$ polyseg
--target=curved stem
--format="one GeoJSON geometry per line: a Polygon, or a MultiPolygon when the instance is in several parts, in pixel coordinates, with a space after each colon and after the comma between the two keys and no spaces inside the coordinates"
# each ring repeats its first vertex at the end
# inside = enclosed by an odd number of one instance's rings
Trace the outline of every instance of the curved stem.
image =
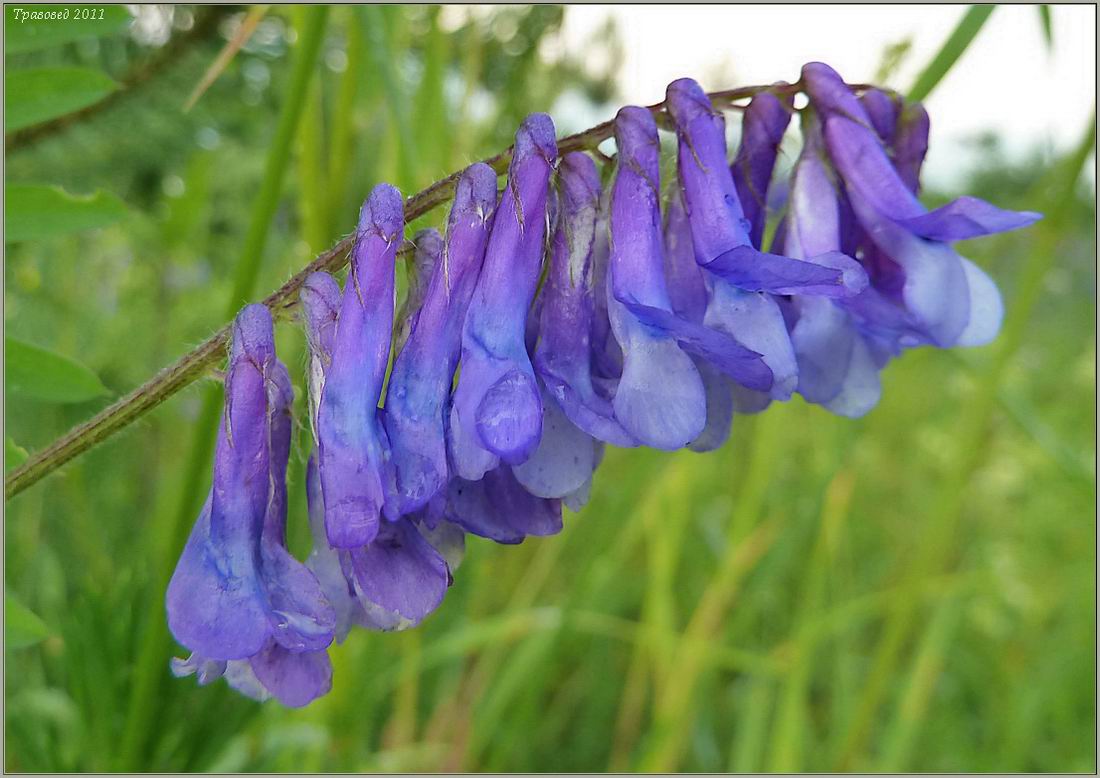
{"type": "MultiPolygon", "coordinates": [[[[151,379],[86,421],[77,425],[8,474],[5,480],[5,499],[13,497],[77,456],[121,430],[201,377],[223,358],[232,325],[225,324],[209,338],[151,379]]],[[[297,304],[299,289],[310,274],[317,271],[337,272],[344,267],[355,239],[355,234],[349,234],[310,263],[262,301],[271,311],[274,319],[285,318],[297,304]]],[[[451,199],[456,184],[463,171],[457,171],[408,198],[405,204],[406,225],[451,199]]],[[[561,139],[558,144],[559,154],[575,151],[591,151],[613,135],[613,119],[561,139]]],[[[724,107],[772,87],[755,86],[709,93],[710,100],[724,107]]],[[[511,147],[483,161],[500,174],[506,171],[511,158],[511,147]]],[[[647,107],[655,114],[662,112],[665,106],[663,102],[647,107]]],[[[793,92],[799,89],[797,84],[782,88],[793,92]]]]}

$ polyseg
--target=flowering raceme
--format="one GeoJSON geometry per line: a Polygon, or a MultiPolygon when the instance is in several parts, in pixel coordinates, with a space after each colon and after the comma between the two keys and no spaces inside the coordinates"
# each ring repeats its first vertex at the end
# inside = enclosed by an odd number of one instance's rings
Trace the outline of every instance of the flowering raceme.
{"type": "Polygon", "coordinates": [[[835,414],[857,418],[872,410],[882,394],[881,371],[908,348],[983,345],[996,337],[1004,311],[992,278],[953,249],[950,242],[1028,226],[1040,214],[1007,211],[969,196],[930,211],[916,198],[931,125],[924,108],[884,89],[850,87],[825,64],[809,63],[797,83],[757,88],[743,111],[740,145],[730,161],[724,115],[695,80],[670,83],[662,109],[624,106],[610,125],[616,148],[606,173],[583,150],[560,154],[553,124],[546,114],[530,114],[518,128],[503,189],[493,168],[478,162],[453,177],[454,196],[444,231],[421,230],[411,240],[407,292],[395,319],[395,265],[404,243],[404,200],[393,186],[378,184],[362,207],[346,280],[315,272],[301,285],[299,310],[310,351],[305,385],[315,449],[308,456],[305,482],[313,547],[304,564],[286,550],[287,485],[294,393],[289,373],[276,356],[271,314],[261,305],[246,306],[234,322],[211,490],[171,579],[166,598],[169,628],[191,656],[172,661],[173,672],[209,683],[220,677],[246,695],[301,707],[329,690],[333,678],[326,648],[356,626],[388,632],[416,626],[440,605],[459,568],[468,533],[508,545],[561,531],[565,509],[585,505],[606,446],[709,451],[725,443],[736,414],[756,413],[795,394],[835,414]],[[796,114],[802,142],[788,180],[773,181],[782,142],[796,114]],[[675,152],[674,180],[662,182],[662,128],[675,152]],[[799,91],[809,97],[806,107],[794,108],[799,91]]]}

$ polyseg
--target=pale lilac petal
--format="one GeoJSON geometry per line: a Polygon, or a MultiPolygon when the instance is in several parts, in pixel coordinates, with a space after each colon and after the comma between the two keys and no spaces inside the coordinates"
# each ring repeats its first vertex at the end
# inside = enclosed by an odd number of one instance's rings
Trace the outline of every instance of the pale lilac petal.
{"type": "Polygon", "coordinates": [[[730,435],[734,408],[732,392],[732,381],[704,360],[696,360],[696,365],[704,384],[706,396],[706,422],[702,432],[688,445],[691,450],[702,453],[718,449],[723,445],[730,435]]]}
{"type": "Polygon", "coordinates": [[[771,384],[762,386],[742,383],[746,388],[769,391],[771,397],[780,400],[789,399],[797,384],[798,372],[794,353],[781,310],[772,296],[760,293],[745,291],[716,278],[711,285],[711,297],[705,320],[707,326],[734,336],[754,352],[761,355],[761,360],[774,376],[771,384]]]}
{"type": "Polygon", "coordinates": [[[848,371],[840,391],[834,398],[822,404],[826,409],[838,415],[854,418],[862,417],[877,404],[881,395],[881,383],[878,366],[872,357],[869,347],[863,339],[858,338],[854,341],[851,359],[848,367],[848,371]]]}
{"type": "Polygon", "coordinates": [[[599,443],[572,423],[552,397],[543,389],[543,432],[538,446],[526,462],[512,467],[514,476],[527,490],[536,496],[546,498],[562,498],[578,489],[591,478],[596,466],[599,443]]]}
{"type": "Polygon", "coordinates": [[[1002,297],[996,285],[984,271],[967,258],[960,257],[965,272],[969,295],[969,319],[957,342],[959,346],[979,346],[989,344],[999,333],[1004,313],[1002,297]]]}

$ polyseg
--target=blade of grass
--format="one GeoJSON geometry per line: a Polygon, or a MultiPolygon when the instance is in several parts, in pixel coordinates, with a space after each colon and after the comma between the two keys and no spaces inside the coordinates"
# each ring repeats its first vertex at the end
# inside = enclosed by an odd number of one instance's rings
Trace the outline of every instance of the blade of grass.
{"type": "MultiPolygon", "coordinates": [[[[163,593],[175,564],[175,560],[200,501],[203,475],[208,468],[220,409],[220,392],[211,386],[205,393],[191,448],[179,509],[173,522],[163,522],[158,533],[157,571],[140,643],[124,733],[118,749],[117,766],[123,770],[139,770],[145,742],[157,703],[157,689],[167,673],[169,638],[162,610],[163,593]]],[[[279,201],[284,176],[290,162],[290,150],[301,117],[310,80],[315,72],[328,13],[327,6],[314,6],[307,11],[289,86],[265,166],[264,176],[255,202],[249,228],[235,272],[232,296],[227,307],[227,319],[254,293],[269,229],[279,201]]]]}
{"type": "Polygon", "coordinates": [[[189,112],[201,97],[217,79],[229,64],[238,51],[248,42],[259,23],[266,14],[269,7],[268,5],[258,5],[251,8],[233,36],[225,45],[208,68],[188,98],[183,107],[185,113],[189,112]]]}
{"type": "Polygon", "coordinates": [[[995,9],[996,5],[975,5],[970,7],[936,55],[920,74],[907,95],[907,100],[918,101],[925,99],[945,76],[970,45],[995,9]]]}
{"type": "Polygon", "coordinates": [[[798,600],[798,613],[793,626],[797,648],[794,664],[784,680],[773,737],[771,772],[795,772],[805,768],[806,756],[805,743],[810,724],[808,693],[814,660],[820,658],[814,637],[813,618],[825,606],[826,582],[831,552],[842,532],[848,512],[855,480],[852,470],[841,469],[835,475],[826,490],[822,508],[819,532],[807,569],[803,591],[798,600]]]}
{"type": "Polygon", "coordinates": [[[883,755],[878,770],[884,772],[905,772],[910,759],[933,693],[945,663],[945,657],[959,623],[961,604],[957,598],[950,598],[938,608],[922,638],[908,676],[898,712],[884,736],[883,755]]]}

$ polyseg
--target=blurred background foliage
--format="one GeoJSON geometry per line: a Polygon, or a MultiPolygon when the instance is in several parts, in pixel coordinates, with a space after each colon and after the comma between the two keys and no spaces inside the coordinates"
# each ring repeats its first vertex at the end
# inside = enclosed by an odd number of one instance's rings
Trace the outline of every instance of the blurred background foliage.
{"type": "MultiPolygon", "coordinates": [[[[332,693],[303,711],[244,700],[220,683],[202,689],[167,672],[175,647],[164,625],[163,589],[208,485],[209,446],[221,391],[214,380],[191,389],[8,504],[5,527],[6,768],[12,770],[750,770],[1091,771],[1095,769],[1095,192],[1077,176],[1090,156],[1094,135],[1065,159],[1040,148],[1024,164],[1005,159],[995,129],[974,144],[967,193],[1048,214],[1036,228],[963,246],[1002,286],[1010,315],[999,343],[979,351],[912,351],[886,369],[881,406],[860,421],[839,419],[798,399],[736,422],[731,442],[713,455],[609,450],[588,506],[557,536],[505,548],[473,538],[445,604],[418,630],[396,635],[358,633],[332,651],[336,675],[332,693]]],[[[603,73],[561,55],[562,7],[142,7],[135,21],[125,12],[77,40],[31,40],[7,23],[6,467],[145,380],[224,323],[222,313],[263,295],[352,228],[359,202],[374,183],[386,179],[408,192],[506,146],[523,115],[568,101],[609,117],[616,106],[617,31],[609,26],[592,37],[603,73]],[[44,68],[67,86],[74,116],[12,124],[12,105],[44,68]],[[189,111],[186,104],[223,47],[252,32],[189,111]]],[[[304,429],[291,468],[292,548],[308,548],[302,469],[309,433],[304,429]]],[[[303,338],[291,323],[279,325],[280,348],[304,403],[303,338]]],[[[885,74],[904,51],[883,45],[885,74]]],[[[929,191],[929,203],[959,194],[929,191]]]]}

